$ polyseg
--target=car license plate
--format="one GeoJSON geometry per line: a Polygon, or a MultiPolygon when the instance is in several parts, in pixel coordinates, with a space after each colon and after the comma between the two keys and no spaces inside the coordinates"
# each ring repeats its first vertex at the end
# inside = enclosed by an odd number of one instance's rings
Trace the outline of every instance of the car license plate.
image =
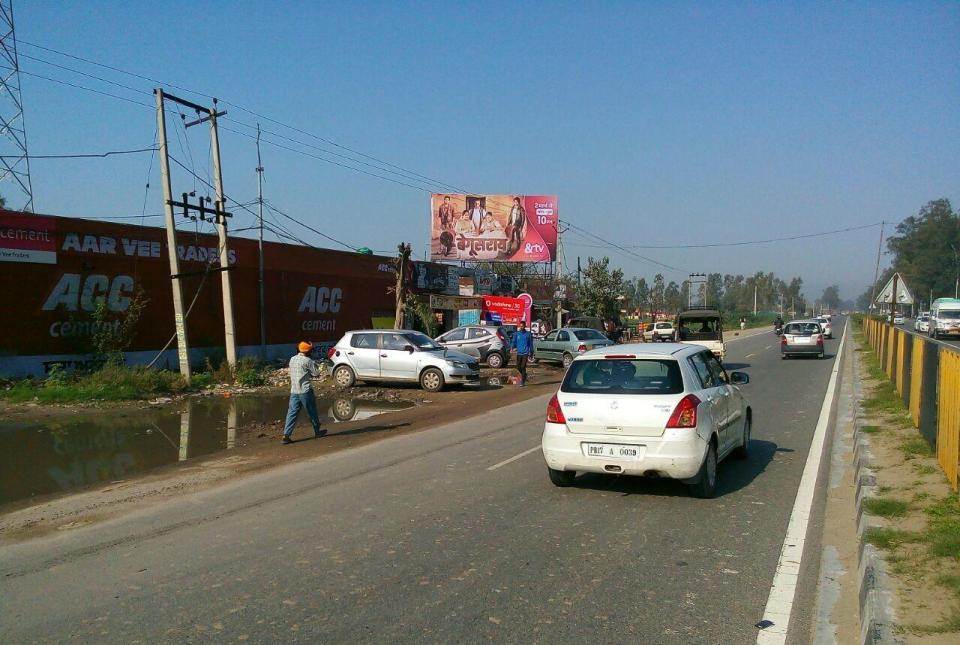
{"type": "Polygon", "coordinates": [[[638,460],[642,458],[643,454],[643,447],[634,445],[609,444],[601,443],[582,443],[583,454],[589,457],[623,459],[624,460],[638,460]]]}
{"type": "Polygon", "coordinates": [[[811,339],[808,337],[798,337],[794,339],[794,343],[797,344],[809,344],[811,339]]]}

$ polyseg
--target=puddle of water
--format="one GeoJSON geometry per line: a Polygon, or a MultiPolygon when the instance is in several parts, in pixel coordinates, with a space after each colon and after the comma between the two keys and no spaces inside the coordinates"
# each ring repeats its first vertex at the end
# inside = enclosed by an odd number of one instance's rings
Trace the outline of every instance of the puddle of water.
{"type": "MultiPolygon", "coordinates": [[[[256,423],[268,424],[286,418],[288,395],[242,395],[228,398],[216,397],[189,399],[177,405],[122,411],[83,412],[63,418],[0,423],[0,504],[48,493],[73,489],[94,483],[114,481],[167,464],[236,447],[237,428],[256,423]]],[[[410,403],[344,398],[316,400],[323,424],[361,420],[392,411],[411,407],[410,403]]],[[[305,413],[301,413],[295,437],[311,432],[305,413]]]]}

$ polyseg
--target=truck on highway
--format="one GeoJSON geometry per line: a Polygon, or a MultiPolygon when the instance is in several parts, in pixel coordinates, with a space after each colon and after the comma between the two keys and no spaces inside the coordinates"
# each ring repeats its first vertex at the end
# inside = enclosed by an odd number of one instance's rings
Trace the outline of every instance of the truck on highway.
{"type": "Polygon", "coordinates": [[[725,356],[725,345],[723,339],[722,315],[719,310],[702,308],[704,309],[689,309],[681,311],[677,314],[675,321],[675,328],[678,342],[701,345],[710,349],[713,354],[722,361],[725,356]]]}
{"type": "Polygon", "coordinates": [[[929,334],[932,338],[937,339],[943,336],[956,335],[960,335],[960,299],[954,298],[939,298],[934,301],[931,307],[929,319],[929,334]]]}

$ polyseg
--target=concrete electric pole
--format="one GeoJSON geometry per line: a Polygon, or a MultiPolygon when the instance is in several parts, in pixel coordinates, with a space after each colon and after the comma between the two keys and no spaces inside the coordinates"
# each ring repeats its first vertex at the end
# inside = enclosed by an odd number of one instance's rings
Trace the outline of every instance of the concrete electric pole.
{"type": "Polygon", "coordinates": [[[258,165],[256,170],[258,175],[258,186],[259,224],[258,239],[259,261],[259,312],[261,356],[261,360],[266,360],[266,323],[265,308],[264,263],[263,233],[264,229],[263,206],[263,196],[262,189],[264,169],[262,163],[260,147],[260,126],[258,122],[257,127],[257,155],[258,165]]]}
{"type": "Polygon", "coordinates": [[[189,348],[181,286],[179,278],[180,273],[170,176],[164,104],[165,96],[162,89],[155,89],[157,113],[157,124],[162,191],[163,192],[168,254],[174,310],[174,317],[180,373],[189,385],[191,378],[191,370],[189,360],[189,348]]]}
{"type": "Polygon", "coordinates": [[[235,367],[237,359],[234,318],[232,303],[232,295],[231,274],[227,269],[229,265],[229,255],[227,231],[226,201],[223,188],[217,124],[217,99],[213,99],[213,109],[208,111],[209,116],[213,163],[213,178],[217,197],[215,218],[219,242],[220,268],[225,269],[221,273],[226,359],[232,371],[235,367]]]}

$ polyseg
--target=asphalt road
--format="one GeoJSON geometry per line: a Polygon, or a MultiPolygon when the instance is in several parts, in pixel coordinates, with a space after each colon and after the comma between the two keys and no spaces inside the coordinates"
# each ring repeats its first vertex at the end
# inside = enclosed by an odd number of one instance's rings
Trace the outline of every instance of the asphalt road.
{"type": "MultiPolygon", "coordinates": [[[[751,458],[720,465],[720,495],[714,500],[693,500],[677,482],[581,475],[575,488],[557,489],[549,483],[539,447],[546,397],[521,403],[460,422],[255,475],[214,490],[192,494],[127,517],[0,550],[0,639],[3,643],[176,641],[461,642],[482,640],[551,642],[752,643],[763,611],[839,340],[827,341],[828,360],[780,360],[776,336],[766,333],[729,343],[727,367],[748,372],[753,380],[744,388],[755,410],[751,458]]],[[[809,584],[797,599],[795,634],[803,634],[813,592],[809,584]]]]}
{"type": "MultiPolygon", "coordinates": [[[[939,343],[953,347],[960,348],[960,338],[952,337],[950,338],[943,338],[938,340],[939,343]]],[[[908,318],[905,323],[897,326],[911,333],[917,333],[914,329],[914,320],[908,318]]],[[[930,339],[929,334],[921,334],[924,338],[930,339]]]]}

